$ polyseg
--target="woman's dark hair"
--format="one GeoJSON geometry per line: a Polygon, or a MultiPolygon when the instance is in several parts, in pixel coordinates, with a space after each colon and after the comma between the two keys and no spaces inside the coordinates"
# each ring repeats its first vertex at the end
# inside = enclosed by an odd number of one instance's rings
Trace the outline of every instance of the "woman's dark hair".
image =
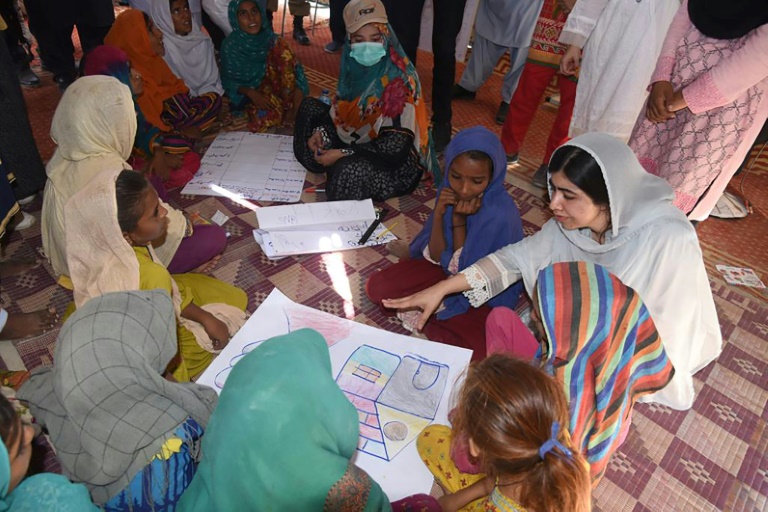
{"type": "Polygon", "coordinates": [[[454,161],[461,156],[465,156],[471,160],[483,162],[487,163],[488,167],[490,171],[490,179],[492,179],[494,174],[494,164],[493,160],[490,155],[482,151],[478,150],[469,150],[456,155],[454,161]]]}
{"type": "Polygon", "coordinates": [[[5,396],[0,393],[0,436],[4,444],[9,448],[9,443],[15,442],[20,434],[21,428],[21,424],[15,411],[11,403],[5,396]]]}
{"type": "Polygon", "coordinates": [[[150,184],[140,172],[129,170],[123,170],[118,176],[115,182],[118,221],[121,231],[125,233],[129,233],[136,229],[139,221],[143,214],[143,203],[145,196],[150,184]]]}
{"type": "Polygon", "coordinates": [[[154,23],[150,17],[146,12],[142,11],[141,10],[144,20],[144,21],[148,31],[150,31],[154,24],[154,23]]]}
{"type": "Polygon", "coordinates": [[[609,198],[604,176],[598,162],[587,151],[575,146],[562,146],[554,152],[549,166],[551,175],[563,171],[568,179],[586,194],[597,206],[609,206],[609,198]]]}

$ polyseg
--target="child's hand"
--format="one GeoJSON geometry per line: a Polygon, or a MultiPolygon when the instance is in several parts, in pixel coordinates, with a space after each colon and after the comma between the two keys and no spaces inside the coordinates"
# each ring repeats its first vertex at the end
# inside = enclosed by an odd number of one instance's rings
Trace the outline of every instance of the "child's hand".
{"type": "Polygon", "coordinates": [[[181,129],[180,132],[184,137],[191,139],[200,139],[203,135],[202,131],[199,127],[195,126],[188,126],[188,127],[181,129]]]}
{"type": "Polygon", "coordinates": [[[480,208],[482,204],[482,193],[480,195],[468,201],[457,201],[454,208],[454,215],[466,216],[475,214],[480,208]]]}
{"type": "Polygon", "coordinates": [[[444,187],[441,191],[437,199],[435,207],[435,212],[437,215],[442,217],[446,212],[448,206],[455,206],[457,202],[456,193],[449,187],[444,187]]]}
{"type": "Polygon", "coordinates": [[[228,343],[230,338],[229,335],[229,331],[225,323],[214,316],[209,314],[205,320],[201,322],[205,330],[212,342],[214,349],[219,350],[223,349],[228,343]]]}
{"type": "Polygon", "coordinates": [[[269,110],[275,108],[275,105],[272,103],[271,98],[255,89],[249,89],[246,94],[246,95],[256,107],[260,110],[269,110]]]}

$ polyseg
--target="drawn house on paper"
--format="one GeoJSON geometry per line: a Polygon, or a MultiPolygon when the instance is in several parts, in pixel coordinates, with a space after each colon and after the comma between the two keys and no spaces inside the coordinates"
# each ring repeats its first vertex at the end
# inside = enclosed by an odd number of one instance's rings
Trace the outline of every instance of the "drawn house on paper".
{"type": "Polygon", "coordinates": [[[363,344],[351,355],[335,380],[358,411],[360,427],[359,451],[390,461],[406,446],[434,419],[447,382],[449,367],[409,355],[403,357],[363,344]]]}

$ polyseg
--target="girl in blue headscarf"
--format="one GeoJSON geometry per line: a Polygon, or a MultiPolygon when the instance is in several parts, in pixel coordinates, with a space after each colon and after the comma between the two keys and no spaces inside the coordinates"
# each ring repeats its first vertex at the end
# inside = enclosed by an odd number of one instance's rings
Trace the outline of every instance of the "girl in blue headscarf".
{"type": "Polygon", "coordinates": [[[264,132],[279,125],[293,126],[298,108],[304,96],[310,92],[303,68],[283,39],[274,34],[265,12],[264,3],[253,0],[232,0],[229,5],[229,21],[233,30],[221,45],[221,78],[225,93],[231,100],[233,108],[246,110],[249,120],[248,126],[251,132],[264,132]]]}
{"type": "MultiPolygon", "coordinates": [[[[366,285],[367,294],[374,303],[380,304],[383,299],[403,297],[443,280],[498,249],[521,240],[523,236],[522,224],[517,207],[505,188],[506,164],[504,150],[498,138],[486,128],[480,126],[460,131],[446,149],[444,178],[437,192],[435,208],[422,230],[410,244],[409,257],[389,268],[371,275],[366,285]]],[[[518,300],[522,287],[519,282],[480,308],[471,308],[468,299],[462,294],[448,295],[436,314],[425,325],[423,332],[431,340],[472,349],[474,360],[485,358],[485,321],[492,308],[503,305],[513,310],[518,300]]],[[[397,313],[405,328],[413,330],[420,311],[397,313]]]]}
{"type": "Polygon", "coordinates": [[[3,440],[0,444],[0,512],[10,511],[19,512],[35,512],[43,510],[50,512],[95,512],[99,510],[92,502],[86,486],[71,483],[66,477],[58,474],[44,473],[25,478],[29,467],[32,448],[33,430],[31,426],[23,424],[10,402],[4,395],[0,394],[0,436],[3,440]]]}

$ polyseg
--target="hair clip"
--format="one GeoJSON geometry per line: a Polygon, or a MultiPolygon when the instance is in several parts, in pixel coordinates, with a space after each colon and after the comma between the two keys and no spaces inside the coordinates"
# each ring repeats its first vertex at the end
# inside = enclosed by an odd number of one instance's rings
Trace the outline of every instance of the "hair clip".
{"type": "Polygon", "coordinates": [[[557,439],[560,429],[560,425],[558,421],[552,423],[551,433],[551,437],[540,446],[538,453],[541,460],[544,460],[546,454],[556,448],[558,448],[569,459],[573,457],[571,450],[566,447],[557,439]]]}

